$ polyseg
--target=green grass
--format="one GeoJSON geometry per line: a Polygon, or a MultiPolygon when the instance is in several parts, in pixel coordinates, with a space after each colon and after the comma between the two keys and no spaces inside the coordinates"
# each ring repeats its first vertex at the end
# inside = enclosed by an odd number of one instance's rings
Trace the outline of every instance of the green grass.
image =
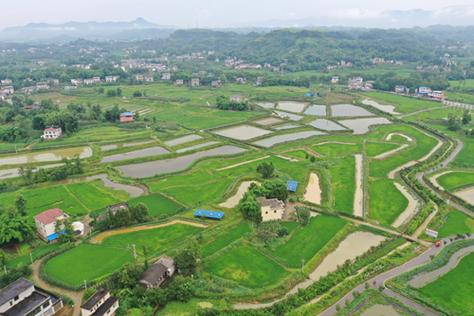
{"type": "Polygon", "coordinates": [[[44,264],[44,272],[52,279],[59,283],[74,287],[77,287],[84,283],[84,280],[91,281],[105,276],[116,271],[126,263],[134,261],[130,250],[113,248],[96,245],[86,244],[84,243],[51,259],[44,264]]]}
{"type": "Polygon", "coordinates": [[[474,293],[474,280],[472,277],[474,274],[474,253],[471,253],[462,259],[455,269],[442,276],[435,281],[423,287],[419,291],[441,306],[453,313],[453,315],[474,315],[474,300],[472,300],[472,293],[474,293]]]}
{"type": "Polygon", "coordinates": [[[365,94],[382,104],[387,104],[395,106],[395,111],[403,114],[408,113],[414,112],[420,110],[441,106],[441,103],[437,102],[419,99],[392,94],[381,92],[371,92],[365,94]]]}
{"type": "Polygon", "coordinates": [[[13,268],[15,267],[29,265],[31,264],[31,259],[36,260],[53,251],[57,250],[61,245],[57,243],[47,244],[41,241],[39,241],[33,244],[39,243],[36,245],[31,246],[27,244],[23,244],[15,254],[7,253],[6,262],[7,267],[13,268]]]}
{"type": "Polygon", "coordinates": [[[352,214],[353,212],[353,205],[355,190],[355,160],[353,156],[348,156],[342,159],[332,160],[332,161],[329,167],[331,191],[333,196],[333,205],[336,210],[352,214]]]}
{"type": "Polygon", "coordinates": [[[149,254],[157,255],[174,246],[172,245],[178,245],[183,243],[186,238],[202,230],[201,228],[182,224],[177,224],[173,225],[154,229],[138,231],[124,234],[111,236],[103,241],[101,245],[109,248],[126,249],[130,247],[130,245],[134,244],[139,255],[143,255],[143,247],[146,247],[149,254]]]}
{"type": "Polygon", "coordinates": [[[376,220],[383,225],[389,225],[393,223],[402,212],[406,209],[408,202],[401,192],[396,188],[393,181],[387,179],[369,180],[369,217],[376,220]]]}
{"type": "Polygon", "coordinates": [[[143,203],[148,207],[150,215],[156,217],[162,217],[171,216],[183,210],[183,206],[182,206],[168,198],[158,193],[152,194],[132,199],[129,202],[130,205],[133,206],[139,203],[143,203]]]}
{"type": "Polygon", "coordinates": [[[230,227],[226,227],[223,233],[214,236],[212,240],[203,245],[201,249],[201,253],[203,257],[207,257],[213,254],[234,242],[250,232],[251,230],[248,222],[242,221],[238,225],[230,227]]]}
{"type": "Polygon", "coordinates": [[[318,153],[326,157],[343,157],[363,152],[362,151],[360,144],[344,144],[329,143],[321,145],[315,145],[311,148],[318,153]]]}
{"type": "Polygon", "coordinates": [[[448,173],[437,178],[437,182],[444,188],[449,191],[453,191],[464,187],[470,185],[474,185],[474,172],[465,172],[458,171],[454,172],[448,173]]]}
{"type": "Polygon", "coordinates": [[[212,275],[229,280],[234,281],[240,285],[250,288],[262,288],[276,284],[284,278],[288,273],[278,264],[261,253],[253,247],[248,245],[238,245],[230,249],[227,249],[222,253],[208,261],[204,263],[204,271],[212,275]]]}
{"type": "Polygon", "coordinates": [[[286,152],[285,151],[284,156],[293,157],[299,159],[307,159],[305,158],[309,155],[308,154],[306,151],[302,150],[294,150],[296,151],[292,151],[286,152]]]}
{"type": "Polygon", "coordinates": [[[365,145],[365,153],[370,157],[374,157],[381,154],[395,149],[396,148],[400,147],[400,145],[391,143],[377,142],[367,142],[365,145]]]}
{"type": "Polygon", "coordinates": [[[293,268],[301,267],[303,261],[306,263],[319,251],[346,225],[345,221],[337,217],[321,215],[311,219],[310,223],[306,226],[295,229],[286,242],[276,247],[271,253],[288,267],[293,268]]]}
{"type": "Polygon", "coordinates": [[[459,211],[451,210],[446,216],[445,222],[438,231],[439,237],[440,238],[457,235],[457,234],[474,233],[474,219],[459,211]]]}

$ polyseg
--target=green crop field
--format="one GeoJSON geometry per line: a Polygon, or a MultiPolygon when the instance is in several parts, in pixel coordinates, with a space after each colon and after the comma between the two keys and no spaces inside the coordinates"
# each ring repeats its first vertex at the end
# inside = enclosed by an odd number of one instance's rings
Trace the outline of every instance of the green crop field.
{"type": "Polygon", "coordinates": [[[437,102],[419,99],[381,92],[371,92],[365,94],[382,104],[386,104],[395,106],[395,111],[402,113],[409,113],[429,108],[440,107],[441,103],[437,102]]]}
{"type": "Polygon", "coordinates": [[[127,199],[129,195],[122,191],[117,191],[104,187],[98,179],[97,181],[77,183],[62,185],[45,186],[0,194],[0,205],[4,206],[13,205],[17,196],[21,194],[27,201],[27,209],[29,216],[33,216],[43,211],[53,208],[59,208],[71,215],[80,214],[86,214],[90,212],[127,199]]]}
{"type": "Polygon", "coordinates": [[[170,216],[175,214],[184,209],[184,207],[180,205],[168,198],[160,194],[156,193],[132,199],[128,203],[133,206],[139,203],[143,203],[148,207],[150,215],[156,217],[161,217],[170,216]]]}
{"type": "Polygon", "coordinates": [[[331,161],[329,168],[330,176],[330,184],[333,197],[333,205],[336,210],[351,213],[353,212],[353,206],[355,190],[355,160],[353,156],[348,156],[344,158],[331,161]]]}
{"type": "Polygon", "coordinates": [[[474,314],[474,300],[472,300],[472,293],[474,293],[474,281],[472,277],[474,274],[474,253],[471,253],[462,259],[458,265],[452,270],[439,278],[435,281],[427,285],[420,289],[421,293],[452,313],[454,315],[470,315],[474,314]]]}
{"type": "Polygon", "coordinates": [[[204,244],[201,248],[201,253],[203,257],[207,257],[213,254],[234,242],[247,234],[251,231],[249,223],[245,221],[241,221],[238,225],[230,227],[226,227],[224,231],[216,236],[213,236],[212,240],[204,244]]]}
{"type": "Polygon", "coordinates": [[[370,157],[374,157],[381,154],[395,149],[399,147],[400,147],[400,145],[391,143],[381,142],[374,142],[370,141],[365,144],[365,151],[366,155],[370,157]]]}
{"type": "Polygon", "coordinates": [[[474,172],[465,172],[457,171],[455,172],[447,173],[437,178],[437,182],[444,188],[449,191],[453,191],[469,185],[474,185],[474,172]]]}
{"type": "Polygon", "coordinates": [[[229,280],[234,281],[240,285],[251,288],[262,288],[267,286],[276,284],[282,280],[288,274],[283,267],[259,252],[259,251],[252,246],[242,244],[225,250],[217,256],[204,263],[204,271],[212,275],[229,280]]]}
{"type": "Polygon", "coordinates": [[[395,186],[393,181],[387,179],[369,180],[369,217],[376,220],[383,225],[388,225],[392,224],[403,211],[404,211],[408,204],[407,200],[403,195],[395,186]]]}
{"type": "Polygon", "coordinates": [[[312,146],[312,149],[318,153],[326,157],[342,157],[356,154],[362,152],[361,146],[357,143],[351,144],[326,143],[328,144],[316,145],[312,146]]]}
{"type": "Polygon", "coordinates": [[[439,238],[443,238],[460,234],[470,233],[474,233],[474,219],[461,212],[453,210],[447,214],[443,224],[438,230],[439,238]]]}
{"type": "Polygon", "coordinates": [[[173,247],[173,245],[182,244],[187,237],[203,230],[197,227],[181,224],[176,224],[169,226],[154,229],[137,231],[109,237],[104,240],[101,244],[103,247],[122,249],[129,249],[131,245],[135,245],[137,250],[137,254],[142,255],[144,246],[146,248],[149,254],[156,255],[160,254],[164,251],[173,247]]]}
{"type": "Polygon", "coordinates": [[[74,287],[78,287],[86,281],[91,281],[105,276],[116,271],[126,263],[133,261],[132,251],[121,248],[114,248],[88,244],[84,243],[51,259],[44,264],[44,271],[47,276],[59,283],[74,287]]]}
{"type": "Polygon", "coordinates": [[[345,221],[337,217],[327,216],[321,215],[311,219],[310,223],[306,226],[296,228],[291,234],[286,242],[277,246],[271,253],[288,267],[293,268],[301,267],[302,264],[307,262],[320,250],[346,225],[345,221]]]}

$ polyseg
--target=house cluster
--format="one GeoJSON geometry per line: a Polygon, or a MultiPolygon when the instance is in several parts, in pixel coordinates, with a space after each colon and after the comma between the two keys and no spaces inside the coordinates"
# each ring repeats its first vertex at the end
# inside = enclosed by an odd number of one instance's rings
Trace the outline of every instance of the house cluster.
{"type": "Polygon", "coordinates": [[[334,65],[329,65],[325,68],[329,71],[334,70],[340,68],[349,68],[353,67],[353,63],[349,61],[342,60],[338,62],[334,65]]]}
{"type": "MultiPolygon", "coordinates": [[[[56,242],[61,235],[64,234],[64,225],[65,221],[70,217],[60,209],[56,208],[45,211],[39,214],[34,217],[36,227],[38,235],[41,239],[47,242],[56,242]]],[[[80,236],[84,235],[85,230],[85,226],[81,221],[76,221],[71,223],[73,229],[76,235],[80,236]]]]}
{"type": "Polygon", "coordinates": [[[396,85],[394,89],[394,92],[398,94],[408,94],[410,93],[410,89],[407,87],[403,85],[396,85]]]}
{"type": "Polygon", "coordinates": [[[372,58],[371,63],[375,65],[383,65],[387,64],[398,65],[403,65],[403,63],[402,61],[392,60],[385,60],[385,58],[381,57],[374,57],[376,58],[372,58]]]}
{"type": "Polygon", "coordinates": [[[333,76],[331,79],[331,84],[338,84],[339,82],[339,76],[333,76]]]}
{"type": "MultiPolygon", "coordinates": [[[[61,127],[57,127],[51,126],[49,127],[48,127],[43,130],[43,135],[40,137],[44,140],[55,140],[62,136],[62,129],[61,127]]],[[[32,105],[35,106],[35,104],[32,105]]],[[[40,105],[39,109],[41,107],[40,105]]]]}
{"type": "Polygon", "coordinates": [[[369,91],[373,89],[373,87],[374,81],[363,81],[365,80],[361,77],[352,77],[348,79],[348,88],[351,90],[358,90],[369,91]]]}
{"type": "Polygon", "coordinates": [[[167,70],[167,66],[165,64],[161,63],[152,62],[141,59],[129,59],[127,60],[123,60],[121,63],[120,67],[123,71],[136,70],[147,70],[153,72],[162,72],[167,70]]]}
{"type": "Polygon", "coordinates": [[[0,315],[5,316],[48,316],[53,315],[63,308],[63,302],[61,298],[56,296],[55,295],[37,287],[30,281],[24,278],[20,278],[0,290],[0,315]]]}
{"type": "Polygon", "coordinates": [[[120,114],[120,123],[130,123],[135,121],[135,113],[133,112],[128,112],[128,111],[120,114]]]}
{"type": "Polygon", "coordinates": [[[4,79],[0,81],[0,101],[5,101],[9,96],[13,95],[15,91],[13,86],[11,85],[13,84],[11,79],[4,79]]]}
{"type": "MultiPolygon", "coordinates": [[[[284,201],[279,200],[274,198],[270,199],[263,197],[259,197],[257,200],[261,207],[261,217],[263,222],[283,220],[289,216],[287,207],[284,201]]],[[[287,190],[293,193],[297,191],[298,186],[298,182],[290,179],[287,183],[287,190]]]]}
{"type": "Polygon", "coordinates": [[[148,75],[138,74],[134,76],[134,80],[137,82],[143,82],[150,83],[154,82],[154,76],[152,75],[148,75]]]}
{"type": "Polygon", "coordinates": [[[119,307],[119,302],[118,298],[111,295],[110,291],[104,289],[100,289],[90,297],[81,307],[81,316],[114,316],[116,312],[119,307]]]}
{"type": "Polygon", "coordinates": [[[445,98],[445,96],[444,91],[437,90],[433,90],[429,87],[421,86],[420,87],[416,89],[416,95],[420,97],[424,97],[429,98],[435,100],[444,100],[445,98]]]}

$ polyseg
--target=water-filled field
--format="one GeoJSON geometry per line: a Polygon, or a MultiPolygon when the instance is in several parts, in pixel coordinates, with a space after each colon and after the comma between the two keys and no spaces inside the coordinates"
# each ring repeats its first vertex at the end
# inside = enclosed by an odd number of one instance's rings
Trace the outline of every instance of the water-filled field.
{"type": "Polygon", "coordinates": [[[215,134],[225,137],[238,140],[247,140],[255,138],[266,135],[273,132],[267,130],[249,125],[240,125],[222,129],[214,131],[215,134]]]}
{"type": "Polygon", "coordinates": [[[303,139],[309,138],[314,136],[325,135],[325,133],[316,131],[305,131],[303,132],[297,132],[295,133],[278,135],[267,138],[254,142],[252,143],[255,145],[263,147],[268,148],[281,143],[303,139]]]}
{"type": "Polygon", "coordinates": [[[137,150],[124,153],[117,154],[104,157],[101,161],[102,163],[106,163],[120,161],[133,159],[137,158],[141,158],[153,156],[161,155],[169,153],[169,151],[160,146],[157,146],[153,147],[137,150]]]}

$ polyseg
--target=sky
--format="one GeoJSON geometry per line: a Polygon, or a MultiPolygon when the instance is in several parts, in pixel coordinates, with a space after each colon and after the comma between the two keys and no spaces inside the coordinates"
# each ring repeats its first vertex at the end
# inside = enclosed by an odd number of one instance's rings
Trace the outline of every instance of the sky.
{"type": "MultiPolygon", "coordinates": [[[[262,21],[283,20],[295,20],[310,17],[335,17],[340,21],[369,19],[377,17],[384,11],[421,9],[436,11],[449,7],[474,5],[474,0],[333,0],[329,1],[317,0],[81,0],[77,1],[59,0],[13,0],[2,6],[0,22],[0,29],[11,26],[18,26],[33,22],[61,23],[71,21],[127,21],[142,17],[157,24],[184,27],[219,27],[259,25],[262,21]]],[[[474,12],[472,16],[474,22],[474,12]]]]}

